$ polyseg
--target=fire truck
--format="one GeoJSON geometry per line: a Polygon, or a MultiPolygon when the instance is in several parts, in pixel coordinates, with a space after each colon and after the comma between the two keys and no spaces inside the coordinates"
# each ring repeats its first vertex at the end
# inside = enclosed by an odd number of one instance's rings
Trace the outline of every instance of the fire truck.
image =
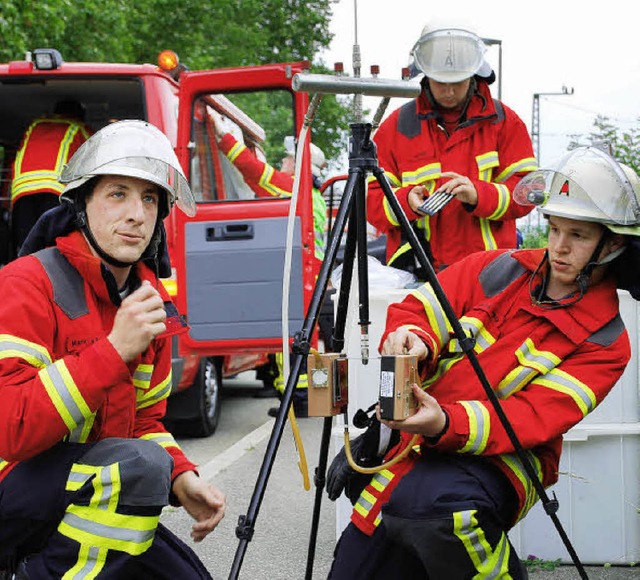
{"type": "MultiPolygon", "coordinates": [[[[10,191],[13,160],[26,130],[35,118],[53,113],[55,104],[63,99],[81,102],[89,129],[96,131],[114,120],[139,119],[148,121],[164,132],[173,145],[199,205],[195,218],[174,210],[165,222],[173,273],[170,279],[162,280],[191,329],[173,342],[173,393],[169,400],[167,419],[175,433],[202,437],[215,432],[220,413],[220,395],[223,378],[267,364],[268,354],[282,351],[282,281],[290,197],[256,198],[239,173],[218,148],[214,130],[214,116],[224,115],[244,144],[275,166],[282,156],[284,136],[299,134],[308,105],[308,94],[293,91],[291,85],[294,74],[308,70],[309,62],[294,62],[260,66],[191,71],[179,63],[175,53],[162,52],[157,64],[67,63],[55,49],[37,49],[22,59],[0,65],[0,195],[2,199],[1,264],[13,259],[10,250],[10,191]]],[[[318,267],[314,253],[309,145],[305,146],[296,215],[289,302],[289,328],[292,335],[302,327],[307,306],[311,298],[318,267]]]]}

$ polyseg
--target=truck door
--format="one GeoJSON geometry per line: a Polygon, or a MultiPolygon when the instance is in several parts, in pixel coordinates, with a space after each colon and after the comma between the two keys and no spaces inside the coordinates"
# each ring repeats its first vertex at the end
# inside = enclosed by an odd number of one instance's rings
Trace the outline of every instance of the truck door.
{"type": "MultiPolygon", "coordinates": [[[[291,90],[291,77],[302,70],[302,63],[187,73],[181,77],[177,152],[198,202],[198,212],[192,219],[179,212],[173,212],[169,236],[178,289],[175,303],[186,316],[191,329],[183,344],[207,355],[279,351],[282,343],[281,307],[286,234],[291,195],[286,188],[270,187],[284,154],[284,136],[298,135],[309,97],[291,90]],[[257,178],[236,167],[238,154],[253,156],[263,168],[257,178]],[[219,140],[222,133],[232,135],[223,142],[219,140]],[[233,143],[233,151],[228,150],[229,142],[233,143]]],[[[289,327],[291,335],[301,329],[318,267],[314,254],[310,166],[308,146],[304,155],[295,222],[289,302],[289,327]]]]}

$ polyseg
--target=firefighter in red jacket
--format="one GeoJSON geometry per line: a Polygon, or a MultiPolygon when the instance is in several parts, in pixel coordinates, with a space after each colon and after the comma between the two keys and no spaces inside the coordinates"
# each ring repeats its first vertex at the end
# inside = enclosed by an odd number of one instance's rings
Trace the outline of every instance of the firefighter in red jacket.
{"type": "Polygon", "coordinates": [[[174,202],[193,216],[195,203],[170,142],[158,129],[142,121],[122,121],[106,126],[82,145],[63,172],[61,204],[41,217],[23,246],[23,252],[38,251],[15,260],[0,271],[0,285],[5,297],[0,306],[0,525],[0,571],[21,561],[28,577],[42,579],[69,577],[134,578],[211,578],[193,551],[158,522],[163,507],[169,503],[184,507],[196,520],[190,536],[198,542],[214,529],[224,514],[224,494],[198,476],[196,469],[161,423],[171,388],[171,336],[186,329],[157,276],[169,273],[163,222],[174,202]]]}
{"type": "Polygon", "coordinates": [[[63,167],[81,145],[90,136],[90,131],[84,122],[84,110],[81,104],[76,101],[65,100],[57,103],[53,114],[36,119],[28,128],[15,158],[11,188],[11,214],[14,252],[17,257],[21,246],[37,219],[46,211],[58,205],[63,185],[58,180],[63,167]]]}
{"type": "MultiPolygon", "coordinates": [[[[630,358],[630,341],[619,313],[617,288],[627,289],[636,300],[640,299],[640,178],[600,150],[580,147],[564,157],[553,170],[536,172],[521,181],[514,194],[539,204],[549,223],[548,248],[537,250],[499,250],[476,253],[445,269],[438,278],[463,328],[475,341],[474,352],[544,487],[557,482],[563,434],[580,421],[601,402],[621,376],[630,358]]],[[[383,429],[401,430],[401,441],[386,457],[394,456],[414,434],[420,435],[420,446],[403,461],[374,476],[355,503],[352,521],[340,539],[330,577],[334,579],[385,578],[525,578],[521,564],[506,533],[538,501],[536,491],[467,357],[463,353],[442,308],[428,283],[388,309],[387,324],[379,346],[383,354],[411,353],[420,359],[422,387],[412,386],[419,405],[416,414],[403,421],[383,421],[383,429]]],[[[351,474],[338,454],[329,472],[329,496],[335,498],[351,474]]]]}
{"type": "MultiPolygon", "coordinates": [[[[516,247],[516,219],[527,214],[531,209],[512,202],[512,190],[520,178],[537,167],[526,126],[513,110],[491,96],[489,86],[495,79],[495,74],[484,59],[485,45],[476,34],[459,26],[431,24],[425,27],[412,52],[415,67],[424,74],[420,96],[394,111],[381,125],[374,136],[378,154],[378,163],[437,271],[476,251],[516,247]],[[437,192],[450,193],[455,197],[438,212],[430,216],[419,210],[420,204],[437,192]]],[[[413,253],[379,184],[372,178],[369,183],[367,206],[368,221],[387,237],[387,265],[411,271],[424,280],[413,253]]]]}

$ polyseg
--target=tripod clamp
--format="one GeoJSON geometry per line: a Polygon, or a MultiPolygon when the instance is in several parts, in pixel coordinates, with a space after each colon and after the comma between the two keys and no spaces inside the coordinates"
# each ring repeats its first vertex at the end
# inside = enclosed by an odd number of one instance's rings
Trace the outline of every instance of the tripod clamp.
{"type": "Polygon", "coordinates": [[[310,353],[311,345],[308,339],[302,331],[299,331],[294,334],[294,338],[291,349],[294,354],[307,356],[310,353]]]}

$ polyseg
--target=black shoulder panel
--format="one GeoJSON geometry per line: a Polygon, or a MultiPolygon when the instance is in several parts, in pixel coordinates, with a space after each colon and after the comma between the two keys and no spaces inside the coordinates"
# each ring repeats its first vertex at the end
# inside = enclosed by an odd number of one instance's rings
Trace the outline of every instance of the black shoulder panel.
{"type": "Polygon", "coordinates": [[[33,254],[42,264],[51,282],[53,289],[54,301],[65,313],[72,320],[89,313],[84,288],[84,282],[80,274],[56,248],[51,247],[39,251],[33,254]]]}
{"type": "Polygon", "coordinates": [[[493,297],[503,290],[524,273],[525,269],[519,262],[512,257],[511,252],[506,252],[496,258],[484,267],[480,274],[479,279],[485,295],[488,297],[493,297]]]}

